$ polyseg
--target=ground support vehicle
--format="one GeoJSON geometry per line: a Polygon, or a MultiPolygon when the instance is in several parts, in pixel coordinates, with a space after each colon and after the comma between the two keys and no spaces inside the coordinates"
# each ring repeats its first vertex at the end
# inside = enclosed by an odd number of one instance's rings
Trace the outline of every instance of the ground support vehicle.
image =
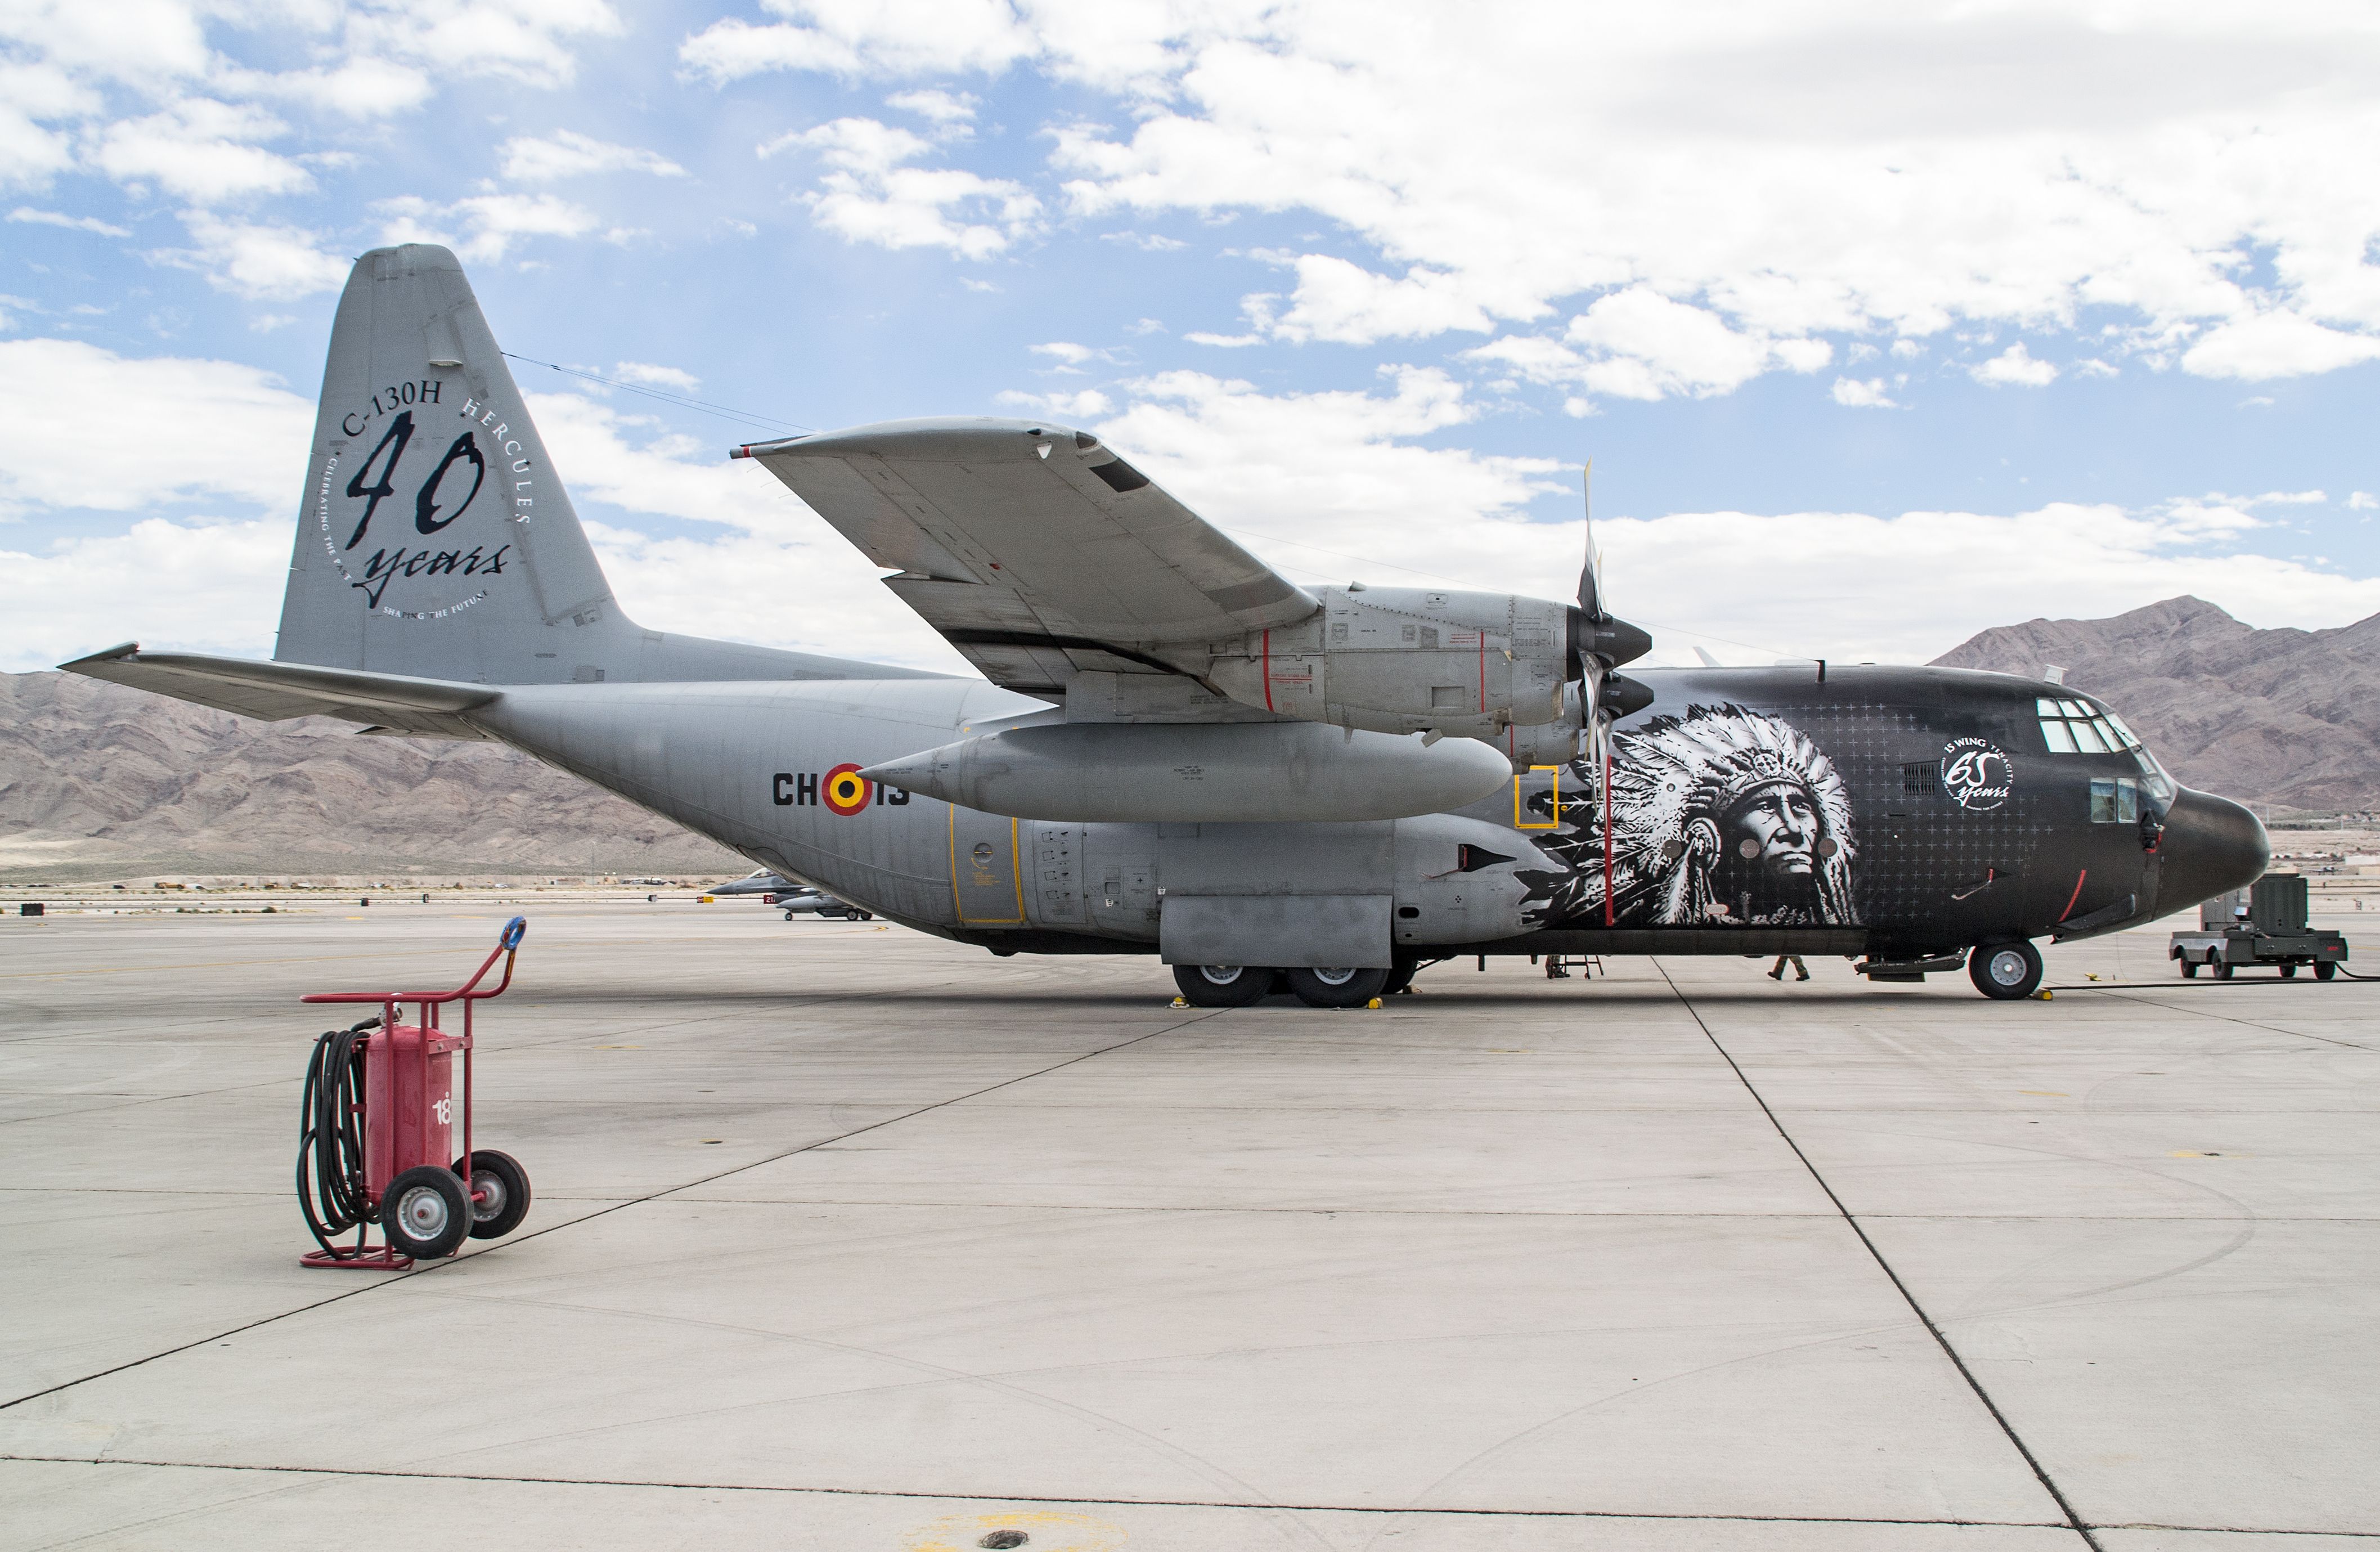
{"type": "Polygon", "coordinates": [[[2330,981],[2350,954],[2343,934],[2309,928],[2307,881],[2301,874],[2268,874],[2245,891],[2234,890],[2202,903],[2198,930],[2177,930],[2170,935],[2169,957],[2179,963],[2182,976],[2194,977],[2204,965],[2216,979],[2229,979],[2240,967],[2274,967],[2284,979],[2294,976],[2301,965],[2311,965],[2316,979],[2330,981]]]}

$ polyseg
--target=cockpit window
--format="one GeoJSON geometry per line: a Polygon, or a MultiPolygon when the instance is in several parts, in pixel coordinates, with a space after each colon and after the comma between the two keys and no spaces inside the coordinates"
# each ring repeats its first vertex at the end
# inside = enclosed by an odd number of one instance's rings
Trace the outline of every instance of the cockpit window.
{"type": "MultiPolygon", "coordinates": [[[[2179,789],[2140,739],[2116,713],[2077,699],[2036,697],[2036,712],[2046,749],[2050,754],[2131,754],[2141,769],[2143,786],[2160,803],[2170,802],[2179,789]]],[[[2117,788],[2107,793],[2108,804],[2117,806],[2117,788]]]]}

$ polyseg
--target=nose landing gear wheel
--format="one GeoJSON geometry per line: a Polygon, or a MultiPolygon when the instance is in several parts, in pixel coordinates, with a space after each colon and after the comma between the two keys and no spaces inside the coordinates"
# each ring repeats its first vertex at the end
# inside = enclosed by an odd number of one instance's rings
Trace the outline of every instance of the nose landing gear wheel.
{"type": "Polygon", "coordinates": [[[1382,994],[1390,972],[1383,968],[1318,967],[1289,969],[1286,973],[1292,992],[1309,1006],[1324,1008],[1360,1008],[1382,994]]]}
{"type": "Polygon", "coordinates": [[[1193,1006],[1217,1008],[1248,1006],[1262,999],[1270,988],[1273,970],[1264,967],[1232,965],[1183,965],[1173,966],[1177,985],[1184,1000],[1193,1006]]]}
{"type": "Polygon", "coordinates": [[[1972,982],[1985,996],[1997,1000],[2019,1000],[2028,997],[2038,988],[2044,965],[2039,952],[2029,940],[2012,940],[1979,945],[1969,953],[1968,966],[1972,982]]]}
{"type": "Polygon", "coordinates": [[[456,1159],[452,1172],[469,1181],[468,1194],[476,1198],[470,1202],[469,1237],[490,1241],[510,1232],[523,1220],[531,1200],[530,1184],[523,1168],[508,1155],[495,1150],[474,1150],[466,1170],[466,1159],[456,1159]]]}
{"type": "Polygon", "coordinates": [[[392,1180],[381,1201],[379,1218],[385,1240],[391,1251],[419,1260],[447,1257],[459,1246],[470,1225],[470,1206],[460,1180],[451,1170],[426,1164],[404,1171],[392,1180]]]}

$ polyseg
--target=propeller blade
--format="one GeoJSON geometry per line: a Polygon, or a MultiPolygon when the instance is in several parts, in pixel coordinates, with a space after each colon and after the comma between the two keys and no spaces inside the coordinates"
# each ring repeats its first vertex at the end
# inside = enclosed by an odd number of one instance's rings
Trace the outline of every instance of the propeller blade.
{"type": "Polygon", "coordinates": [[[1603,601],[1599,577],[1599,559],[1595,543],[1592,527],[1592,458],[1585,463],[1583,482],[1585,503],[1585,555],[1578,593],[1578,607],[1590,621],[1601,623],[1609,618],[1603,601]]]}

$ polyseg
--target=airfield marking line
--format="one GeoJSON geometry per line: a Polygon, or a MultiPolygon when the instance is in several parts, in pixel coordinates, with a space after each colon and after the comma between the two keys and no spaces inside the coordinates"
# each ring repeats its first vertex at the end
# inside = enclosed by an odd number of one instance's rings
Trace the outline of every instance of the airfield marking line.
{"type": "Polygon", "coordinates": [[[2104,1552],[2104,1548],[1951,1342],[1791,1133],[1682,988],[1678,988],[1658,957],[1649,959],[1715,1050],[1723,1058],[1780,1138],[1792,1152],[1922,1324],[2066,1518],[2070,1526],[2093,1552],[2104,1552]]]}
{"type": "MultiPolygon", "coordinates": [[[[733,1175],[873,1131],[1067,1067],[1186,1026],[1229,1010],[1210,1010],[1138,1036],[1079,1054],[965,1094],[954,1096],[689,1182],[625,1200],[569,1220],[530,1232],[508,1237],[503,1246],[516,1244],[604,1217],[620,1210],[715,1182],[733,1175]]],[[[392,1275],[204,1337],[0,1402],[0,1411],[202,1347],[301,1314],[435,1273],[441,1267],[498,1253],[502,1246],[493,1243],[471,1257],[454,1257],[392,1275]]]]}
{"type": "MultiPolygon", "coordinates": [[[[420,957],[439,952],[433,947],[342,954],[293,956],[244,961],[226,961],[0,974],[0,980],[32,978],[55,978],[291,964],[322,964],[395,957],[420,957]]],[[[677,939],[625,940],[605,945],[606,949],[662,942],[675,943],[677,939]]]]}
{"type": "Polygon", "coordinates": [[[2355,1042],[2277,1026],[2230,1015],[2171,1004],[2148,997],[2119,996],[2119,1000],[2171,1012],[2185,1012],[2219,1022],[2226,1022],[2286,1037],[2303,1038],[2337,1048],[2374,1054],[2374,1048],[2355,1042]]]}
{"type": "Polygon", "coordinates": [[[624,1478],[549,1476],[378,1468],[278,1465],[117,1457],[87,1457],[0,1452],[0,1461],[158,1469],[281,1473],[309,1477],[477,1482],[492,1484],[645,1488],[678,1491],[722,1491],[887,1499],[1164,1508],[1390,1516],[1428,1516],[1481,1519],[1633,1520],[1657,1522],[1937,1526],[2061,1529],[2056,1522],[1941,1518],[1690,1513],[1623,1510],[1457,1508],[1411,1509],[1378,1505],[1124,1497],[842,1487],[624,1478]]]}

